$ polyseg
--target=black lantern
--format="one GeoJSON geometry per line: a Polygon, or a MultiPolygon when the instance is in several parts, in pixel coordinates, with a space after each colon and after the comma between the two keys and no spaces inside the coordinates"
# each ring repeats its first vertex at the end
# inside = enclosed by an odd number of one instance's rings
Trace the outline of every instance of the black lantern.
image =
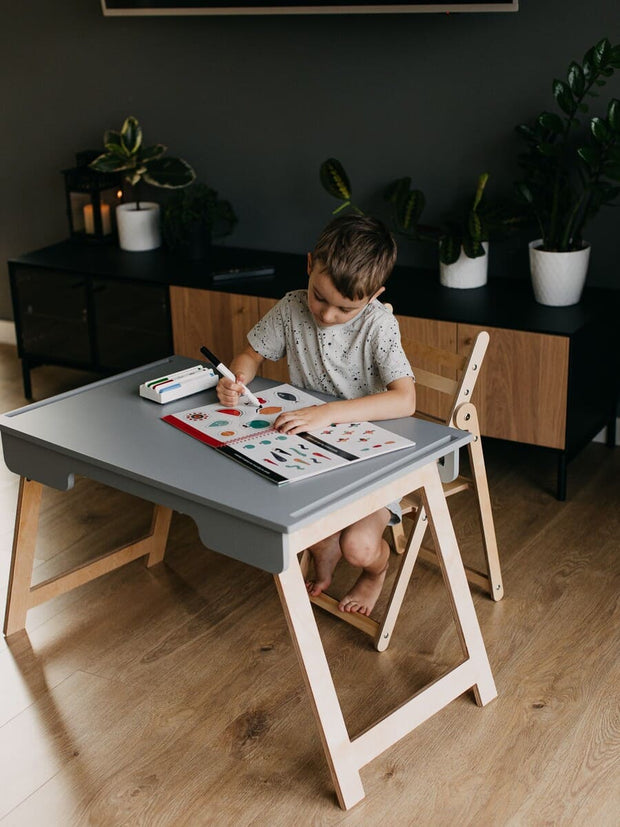
{"type": "Polygon", "coordinates": [[[95,151],[85,151],[76,154],[76,167],[64,171],[67,212],[71,238],[91,242],[110,242],[116,239],[116,223],[115,208],[122,200],[121,177],[118,173],[100,173],[87,166],[99,153],[95,151]]]}

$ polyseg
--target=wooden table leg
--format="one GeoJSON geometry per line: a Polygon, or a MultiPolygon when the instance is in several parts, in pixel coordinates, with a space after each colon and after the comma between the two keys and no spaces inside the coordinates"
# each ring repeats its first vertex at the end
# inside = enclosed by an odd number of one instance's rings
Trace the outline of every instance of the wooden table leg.
{"type": "Polygon", "coordinates": [[[476,614],[448,508],[438,472],[434,466],[426,466],[423,498],[425,502],[438,559],[446,583],[455,622],[464,652],[467,656],[476,679],[472,686],[476,700],[479,705],[484,705],[496,697],[497,693],[476,614]]]}
{"type": "Polygon", "coordinates": [[[297,556],[293,554],[288,569],[274,577],[289,629],[299,660],[319,729],[323,745],[340,806],[347,810],[365,796],[359,772],[359,763],[352,747],[302,575],[297,556]]]}
{"type": "Polygon", "coordinates": [[[145,556],[147,566],[153,566],[163,560],[172,513],[172,509],[159,505],[155,505],[149,533],[140,540],[103,554],[96,558],[32,586],[32,577],[42,489],[42,484],[22,478],[19,490],[11,567],[4,626],[4,635],[9,636],[25,628],[26,617],[29,609],[104,575],[140,557],[145,556]]]}
{"type": "Polygon", "coordinates": [[[165,553],[170,524],[172,515],[172,509],[159,505],[155,505],[149,534],[150,540],[150,549],[146,561],[147,568],[159,563],[163,560],[165,553]]]}
{"type": "MultiPolygon", "coordinates": [[[[449,596],[454,619],[464,654],[464,660],[447,673],[416,693],[392,712],[351,740],[348,734],[325,654],[311,607],[297,555],[292,554],[288,569],[274,576],[280,598],[306,683],[340,805],[344,809],[348,809],[364,797],[359,770],[426,720],[471,688],[478,705],[485,705],[497,696],[496,690],[446,501],[436,464],[431,463],[416,472],[412,487],[421,489],[424,507],[435,543],[437,555],[449,596]]],[[[303,538],[298,538],[296,547],[303,549],[303,538]]]]}
{"type": "Polygon", "coordinates": [[[42,490],[40,483],[22,477],[20,481],[15,526],[4,627],[4,634],[8,636],[24,628],[28,609],[30,607],[29,594],[33,568],[42,490]]]}

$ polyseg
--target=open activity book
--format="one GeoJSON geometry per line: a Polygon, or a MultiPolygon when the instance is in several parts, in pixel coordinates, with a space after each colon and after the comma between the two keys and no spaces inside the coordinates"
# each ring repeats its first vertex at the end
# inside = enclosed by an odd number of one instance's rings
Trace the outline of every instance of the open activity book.
{"type": "Polygon", "coordinates": [[[163,420],[250,468],[278,485],[311,477],[329,470],[400,449],[415,446],[414,442],[369,422],[331,425],[317,431],[295,435],[282,434],[274,429],[273,424],[281,412],[324,403],[320,399],[287,384],[282,384],[258,393],[261,407],[241,403],[237,408],[227,408],[217,403],[164,416],[163,420]]]}

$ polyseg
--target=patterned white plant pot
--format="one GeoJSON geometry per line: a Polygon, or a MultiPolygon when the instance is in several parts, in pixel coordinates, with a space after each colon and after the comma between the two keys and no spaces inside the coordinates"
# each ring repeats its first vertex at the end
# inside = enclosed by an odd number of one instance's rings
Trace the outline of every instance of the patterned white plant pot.
{"type": "Polygon", "coordinates": [[[581,250],[569,252],[550,252],[537,248],[542,244],[542,240],[538,239],[529,244],[529,256],[533,290],[536,301],[542,304],[550,306],[567,306],[579,303],[587,274],[590,252],[590,245],[585,242],[581,250]]]}
{"type": "Polygon", "coordinates": [[[440,261],[440,283],[444,286],[452,288],[464,289],[481,287],[487,283],[488,261],[488,242],[482,242],[486,254],[475,258],[468,258],[462,248],[459,258],[452,264],[445,264],[440,261]]]}
{"type": "Polygon", "coordinates": [[[120,248],[127,251],[145,251],[155,249],[161,246],[160,215],[160,208],[158,203],[152,202],[140,202],[140,210],[136,209],[136,202],[129,202],[116,206],[116,214],[120,248]]]}

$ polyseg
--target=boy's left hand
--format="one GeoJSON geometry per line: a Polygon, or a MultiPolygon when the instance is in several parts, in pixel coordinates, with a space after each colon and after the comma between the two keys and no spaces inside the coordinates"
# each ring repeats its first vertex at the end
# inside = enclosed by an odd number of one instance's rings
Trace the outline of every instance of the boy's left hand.
{"type": "Polygon", "coordinates": [[[285,412],[279,415],[275,421],[274,426],[279,432],[294,435],[306,431],[312,431],[331,424],[332,420],[326,405],[318,405],[285,412]]]}

